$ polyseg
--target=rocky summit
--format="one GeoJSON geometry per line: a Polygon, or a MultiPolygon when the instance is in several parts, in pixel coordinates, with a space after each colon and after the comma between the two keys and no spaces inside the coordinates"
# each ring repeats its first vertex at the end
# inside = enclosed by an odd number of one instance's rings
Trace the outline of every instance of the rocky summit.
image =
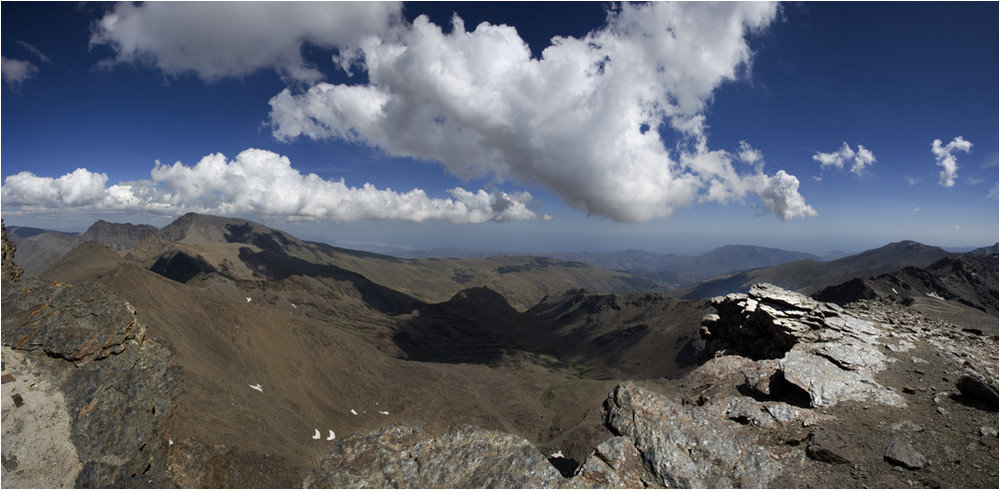
{"type": "MultiPolygon", "coordinates": [[[[866,283],[876,293],[833,304],[767,283],[754,284],[747,292],[691,301],[650,293],[611,294],[546,289],[533,306],[514,308],[511,296],[486,285],[461,289],[439,302],[409,295],[359,273],[391,259],[332,252],[251,223],[190,215],[127,251],[93,242],[81,243],[37,279],[18,278],[5,240],[2,331],[2,478],[4,487],[617,488],[758,488],[773,487],[998,488],[998,336],[980,322],[995,288],[981,291],[981,273],[954,276],[957,261],[941,262],[956,300],[928,295],[913,281],[907,301],[888,277],[866,283]]],[[[510,258],[510,262],[400,261],[393,266],[411,278],[500,277],[510,289],[538,272],[541,261],[510,258]],[[503,272],[476,270],[483,264],[503,272]]],[[[450,280],[428,282],[442,296],[457,286],[450,280]]],[[[545,268],[574,273],[579,267],[544,262],[545,268]]],[[[961,271],[981,271],[982,259],[962,263],[961,271]]]]}

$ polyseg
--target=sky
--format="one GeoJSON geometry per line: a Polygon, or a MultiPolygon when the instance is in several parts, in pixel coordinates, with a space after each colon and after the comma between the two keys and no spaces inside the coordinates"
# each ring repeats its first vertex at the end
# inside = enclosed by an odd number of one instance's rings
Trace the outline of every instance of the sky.
{"type": "Polygon", "coordinates": [[[998,87],[998,4],[994,2],[611,3],[603,2],[342,2],[165,2],[143,3],[2,2],[0,103],[0,206],[6,224],[81,232],[97,219],[164,226],[187,211],[248,218],[308,239],[349,246],[387,245],[415,249],[450,247],[518,252],[645,250],[666,253],[701,253],[725,244],[746,244],[809,252],[861,251],[904,239],[950,248],[988,246],[998,241],[998,87]]]}

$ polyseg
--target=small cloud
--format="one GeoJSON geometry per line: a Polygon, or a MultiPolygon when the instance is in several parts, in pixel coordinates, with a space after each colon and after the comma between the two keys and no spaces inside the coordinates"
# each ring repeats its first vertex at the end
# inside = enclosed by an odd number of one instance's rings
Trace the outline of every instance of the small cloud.
{"type": "Polygon", "coordinates": [[[998,184],[994,184],[994,185],[987,194],[986,199],[998,199],[998,184]]]}
{"type": "Polygon", "coordinates": [[[920,210],[920,208],[918,207],[914,207],[913,210],[913,212],[919,212],[920,210]]]}
{"type": "Polygon", "coordinates": [[[846,161],[853,160],[850,171],[860,176],[865,168],[876,161],[874,154],[862,145],[858,144],[858,150],[854,151],[846,141],[838,151],[830,153],[817,152],[812,159],[821,163],[821,171],[827,167],[843,168],[846,161]]]}
{"type": "Polygon", "coordinates": [[[35,65],[27,61],[11,59],[3,57],[0,60],[0,76],[9,88],[13,89],[18,85],[22,83],[36,74],[38,69],[35,65]]]}
{"type": "Polygon", "coordinates": [[[906,180],[909,186],[913,186],[918,183],[921,179],[914,177],[904,176],[903,178],[906,180]]]}
{"type": "Polygon", "coordinates": [[[972,143],[966,140],[961,136],[959,136],[943,147],[941,139],[935,139],[932,143],[932,152],[935,156],[937,165],[941,167],[939,186],[953,188],[958,168],[957,161],[953,153],[960,151],[967,153],[971,152],[972,143]]]}
{"type": "Polygon", "coordinates": [[[960,229],[960,225],[954,225],[953,229],[958,230],[960,229]]]}

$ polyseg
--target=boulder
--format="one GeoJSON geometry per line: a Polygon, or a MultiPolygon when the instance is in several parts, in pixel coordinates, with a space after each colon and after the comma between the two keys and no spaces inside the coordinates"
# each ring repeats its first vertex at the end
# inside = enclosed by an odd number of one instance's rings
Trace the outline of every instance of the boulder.
{"type": "Polygon", "coordinates": [[[766,487],[782,470],[779,456],[771,452],[766,441],[760,440],[751,432],[741,430],[742,425],[736,422],[718,418],[715,413],[703,407],[682,405],[664,396],[625,382],[614,389],[604,406],[606,425],[615,433],[629,438],[643,457],[643,481],[653,485],[671,488],[711,487],[715,488],[736,487],[766,487]]]}
{"type": "Polygon", "coordinates": [[[888,463],[906,468],[906,469],[915,470],[921,469],[927,465],[927,459],[918,451],[914,447],[910,441],[900,435],[890,440],[887,446],[885,453],[884,458],[888,463]]]}

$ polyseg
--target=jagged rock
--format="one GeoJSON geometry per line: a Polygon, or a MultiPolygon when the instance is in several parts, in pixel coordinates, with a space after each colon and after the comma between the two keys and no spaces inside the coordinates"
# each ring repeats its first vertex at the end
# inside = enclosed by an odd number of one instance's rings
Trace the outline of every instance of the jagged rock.
{"type": "Polygon", "coordinates": [[[599,445],[595,450],[594,454],[589,457],[571,482],[571,486],[580,486],[584,483],[599,488],[641,488],[645,486],[642,480],[643,470],[642,456],[628,437],[618,436],[610,439],[599,445]]]}
{"type": "Polygon", "coordinates": [[[898,435],[889,442],[885,452],[884,459],[891,464],[914,470],[921,469],[927,465],[927,460],[920,452],[915,449],[910,441],[898,435]]]}
{"type": "Polygon", "coordinates": [[[40,349],[52,357],[58,357],[81,364],[121,353],[129,340],[141,344],[145,334],[145,327],[137,321],[134,308],[125,301],[112,298],[103,285],[95,283],[82,287],[58,283],[34,283],[17,289],[18,295],[15,302],[13,294],[4,294],[6,311],[12,314],[4,316],[3,342],[17,349],[31,351],[40,349]]]}
{"type": "Polygon", "coordinates": [[[2,271],[2,281],[8,281],[13,282],[18,281],[23,273],[23,269],[16,264],[13,259],[16,251],[16,246],[8,239],[5,226],[0,219],[0,232],[2,232],[2,238],[0,238],[2,242],[2,271]]]}
{"type": "Polygon", "coordinates": [[[779,457],[767,449],[755,436],[740,430],[741,426],[735,422],[720,420],[706,408],[682,405],[667,398],[629,383],[625,383],[616,387],[605,403],[605,424],[616,433],[628,437],[643,456],[644,464],[643,482],[666,487],[764,487],[779,474],[782,468],[779,457]]]}
{"type": "Polygon", "coordinates": [[[353,434],[339,441],[330,455],[326,457],[305,481],[306,488],[549,488],[565,486],[563,478],[539,451],[521,437],[464,425],[440,437],[424,438],[420,429],[403,427],[383,428],[366,435],[353,434]]]}
{"type": "MultiPolygon", "coordinates": [[[[75,487],[163,487],[164,451],[163,429],[174,406],[179,388],[177,372],[166,349],[143,336],[144,326],[138,322],[133,309],[98,283],[70,285],[33,280],[3,289],[2,341],[4,346],[29,359],[30,373],[38,378],[39,396],[64,398],[68,432],[58,435],[69,440],[78,458],[78,466],[62,461],[48,463],[55,465],[71,464],[68,476],[75,487]],[[43,386],[53,386],[47,393],[43,386]]],[[[30,425],[9,423],[6,403],[2,437],[33,437],[30,425]]],[[[24,398],[26,406],[14,410],[22,410],[34,399],[27,392],[24,398]]]]}

